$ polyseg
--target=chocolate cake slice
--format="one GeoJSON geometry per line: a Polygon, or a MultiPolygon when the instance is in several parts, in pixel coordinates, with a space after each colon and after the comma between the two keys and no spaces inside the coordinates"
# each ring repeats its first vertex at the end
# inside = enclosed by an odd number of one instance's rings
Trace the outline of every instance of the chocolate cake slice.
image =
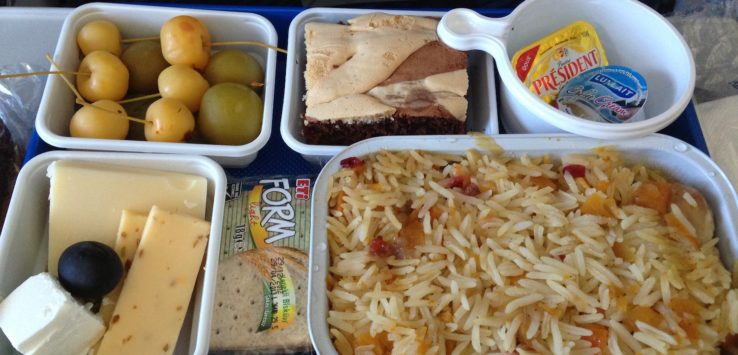
{"type": "Polygon", "coordinates": [[[305,96],[306,109],[302,134],[308,144],[347,145],[360,140],[385,135],[463,134],[468,103],[465,97],[469,86],[466,53],[454,50],[441,43],[436,36],[437,19],[373,13],[350,19],[347,24],[310,23],[305,26],[305,40],[307,55],[305,78],[307,92],[305,96]]]}

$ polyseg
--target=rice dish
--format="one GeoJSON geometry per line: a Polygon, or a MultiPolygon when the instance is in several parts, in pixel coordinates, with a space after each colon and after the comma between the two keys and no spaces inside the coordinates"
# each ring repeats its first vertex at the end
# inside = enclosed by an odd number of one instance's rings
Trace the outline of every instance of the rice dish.
{"type": "Polygon", "coordinates": [[[738,332],[738,293],[731,274],[720,261],[711,210],[699,192],[641,164],[626,164],[616,152],[606,148],[562,158],[505,155],[492,145],[490,153],[470,150],[463,156],[417,151],[381,152],[365,157],[347,158],[330,182],[328,236],[330,267],[327,279],[329,310],[327,321],[334,345],[340,354],[456,354],[479,353],[557,354],[714,353],[729,336],[738,332]]]}

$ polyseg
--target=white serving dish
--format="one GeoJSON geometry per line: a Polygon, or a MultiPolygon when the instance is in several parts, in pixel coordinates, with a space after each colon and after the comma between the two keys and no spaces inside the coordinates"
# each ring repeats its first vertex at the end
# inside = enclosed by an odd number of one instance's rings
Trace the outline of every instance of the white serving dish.
{"type": "Polygon", "coordinates": [[[666,127],[678,117],[690,102],[695,86],[695,64],[689,47],[680,34],[667,19],[641,2],[635,0],[613,1],[589,0],[526,0],[507,16],[499,19],[487,18],[467,9],[454,9],[445,15],[438,27],[438,34],[449,46],[462,50],[480,49],[492,54],[496,62],[501,81],[500,98],[501,122],[508,133],[545,133],[568,132],[600,139],[621,139],[645,136],[666,127]],[[511,61],[516,51],[579,19],[588,22],[595,27],[610,65],[629,66],[644,76],[650,94],[642,110],[645,120],[616,124],[591,121],[567,114],[546,103],[531,91],[518,77],[511,61]]]}
{"type": "MultiPolygon", "coordinates": [[[[52,151],[33,158],[20,170],[0,239],[0,300],[6,296],[26,279],[46,270],[48,246],[48,217],[50,180],[47,176],[47,168],[53,162],[59,160],[87,161],[192,174],[206,177],[208,184],[206,218],[211,222],[210,236],[202,271],[198,277],[193,297],[175,349],[175,354],[206,354],[208,350],[213,302],[217,272],[223,214],[226,179],[223,169],[214,161],[205,157],[188,155],[145,154],[100,152],[52,151]]],[[[0,331],[0,354],[16,354],[4,334],[0,331]]]]}
{"type": "MultiPolygon", "coordinates": [[[[718,246],[724,265],[738,259],[738,196],[726,176],[712,160],[699,150],[675,138],[659,134],[650,135],[646,137],[613,142],[564,134],[541,134],[519,135],[497,135],[493,138],[508,154],[549,155],[557,157],[576,152],[584,152],[598,146],[609,145],[620,151],[626,161],[635,161],[659,168],[676,180],[695,187],[704,195],[714,214],[716,227],[715,233],[720,239],[718,246]]],[[[331,176],[339,170],[341,160],[350,157],[360,157],[383,150],[403,150],[412,149],[459,154],[476,146],[474,136],[417,136],[413,137],[381,137],[360,142],[339,153],[325,165],[316,181],[313,194],[312,209],[313,220],[312,224],[309,268],[308,323],[311,339],[316,350],[321,354],[336,354],[327,325],[328,305],[326,294],[326,275],[330,264],[327,237],[327,226],[328,186],[331,176]]]]}
{"type": "MultiPolygon", "coordinates": [[[[280,130],[283,139],[290,148],[299,153],[307,160],[313,163],[322,165],[347,146],[321,145],[306,144],[301,134],[303,123],[302,115],[305,111],[305,104],[303,100],[305,93],[305,85],[304,74],[306,62],[306,52],[304,40],[304,26],[310,22],[319,22],[334,23],[343,22],[360,15],[373,12],[382,12],[403,15],[443,17],[444,12],[355,9],[323,8],[312,8],[302,12],[293,19],[289,29],[285,89],[280,130]]],[[[469,76],[470,86],[467,98],[469,102],[467,129],[488,134],[499,134],[494,73],[494,62],[491,56],[478,51],[471,51],[469,55],[469,76]]]]}
{"type": "MultiPolygon", "coordinates": [[[[231,46],[227,48],[240,48],[255,57],[265,71],[265,86],[261,93],[264,106],[261,131],[255,140],[247,144],[237,146],[193,143],[177,143],[79,138],[68,136],[69,122],[74,112],[74,95],[58,75],[51,75],[47,81],[36,119],[36,129],[41,139],[56,147],[83,150],[115,151],[206,155],[227,166],[244,167],[255,159],[259,150],[266,144],[271,133],[275,81],[276,51],[255,46],[231,46]]],[[[120,4],[92,3],[78,7],[67,16],[62,27],[53,59],[65,70],[76,71],[81,61],[75,35],[85,23],[99,19],[108,19],[119,27],[123,38],[145,37],[159,34],[160,27],[169,19],[178,15],[188,15],[198,18],[208,27],[213,41],[256,41],[277,46],[277,36],[273,25],[261,15],[246,13],[120,4]]]]}

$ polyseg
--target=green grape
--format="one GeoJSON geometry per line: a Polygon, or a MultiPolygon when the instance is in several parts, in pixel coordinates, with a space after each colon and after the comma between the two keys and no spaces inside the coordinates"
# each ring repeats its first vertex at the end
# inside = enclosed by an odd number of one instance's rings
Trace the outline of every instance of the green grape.
{"type": "Polygon", "coordinates": [[[213,86],[207,90],[203,98],[197,122],[199,131],[207,142],[216,144],[233,145],[239,145],[246,144],[252,141],[259,135],[261,128],[263,105],[259,96],[252,90],[244,85],[232,83],[222,83],[213,86]]]}
{"type": "Polygon", "coordinates": [[[158,87],[157,82],[159,75],[165,68],[169,66],[162,55],[161,44],[157,41],[143,41],[134,43],[125,49],[121,57],[122,61],[128,69],[129,73],[129,89],[134,92],[142,94],[151,94],[157,92],[158,87]]]}
{"type": "Polygon", "coordinates": [[[250,86],[254,83],[264,84],[264,73],[259,63],[250,55],[239,50],[231,49],[226,49],[218,52],[212,56],[204,72],[204,76],[211,85],[227,82],[237,83],[250,86]]]}

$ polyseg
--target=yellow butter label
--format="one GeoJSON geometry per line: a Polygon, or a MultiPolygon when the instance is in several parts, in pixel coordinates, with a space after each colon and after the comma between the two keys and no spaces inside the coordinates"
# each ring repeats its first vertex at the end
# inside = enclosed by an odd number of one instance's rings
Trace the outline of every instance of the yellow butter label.
{"type": "Polygon", "coordinates": [[[518,77],[532,92],[540,97],[549,104],[554,104],[560,88],[571,79],[583,72],[592,68],[609,65],[605,53],[595,29],[591,24],[583,21],[576,21],[521,49],[513,56],[512,63],[518,77]]]}

